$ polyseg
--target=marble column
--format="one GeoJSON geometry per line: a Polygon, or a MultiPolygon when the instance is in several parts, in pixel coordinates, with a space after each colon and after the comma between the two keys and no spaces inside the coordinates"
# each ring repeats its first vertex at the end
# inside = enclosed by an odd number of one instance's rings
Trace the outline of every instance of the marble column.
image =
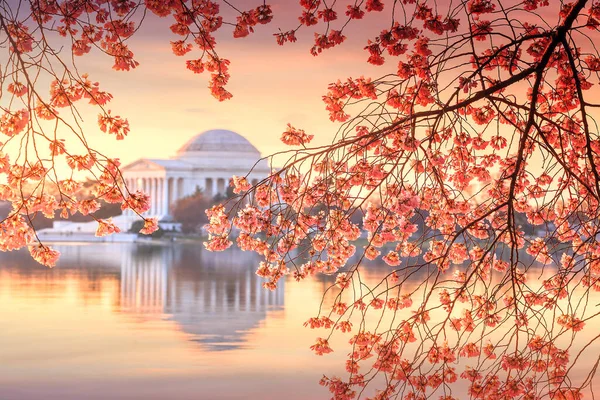
{"type": "Polygon", "coordinates": [[[150,216],[154,216],[156,213],[156,189],[155,178],[150,178],[150,190],[151,208],[149,214],[150,216]]]}
{"type": "Polygon", "coordinates": [[[183,179],[182,184],[182,188],[183,194],[182,192],[183,197],[184,197],[188,196],[190,192],[189,189],[189,180],[183,179]]]}
{"type": "Polygon", "coordinates": [[[160,205],[161,197],[160,178],[154,178],[156,179],[155,190],[155,209],[154,216],[159,216],[161,212],[161,203],[160,205]]]}
{"type": "Polygon", "coordinates": [[[181,200],[184,196],[184,182],[183,178],[179,177],[177,180],[177,201],[181,200]]]}
{"type": "Polygon", "coordinates": [[[156,203],[155,212],[155,216],[160,216],[161,212],[161,197],[160,182],[160,178],[155,178],[156,182],[155,187],[155,199],[156,203]]]}
{"type": "Polygon", "coordinates": [[[157,217],[160,215],[160,178],[154,178],[154,200],[155,204],[154,211],[154,216],[157,217]]]}
{"type": "Polygon", "coordinates": [[[184,197],[183,194],[183,178],[179,177],[178,179],[177,177],[177,201],[178,201],[184,197]]]}
{"type": "Polygon", "coordinates": [[[212,183],[211,196],[213,197],[217,195],[218,194],[217,187],[217,182],[218,178],[212,178],[212,183]]]}
{"type": "Polygon", "coordinates": [[[157,215],[160,217],[162,214],[162,204],[163,198],[162,193],[162,178],[157,178],[157,215]]]}
{"type": "Polygon", "coordinates": [[[172,187],[171,202],[170,207],[171,205],[171,210],[173,208],[178,199],[178,178],[176,177],[174,177],[172,181],[172,187]]]}
{"type": "Polygon", "coordinates": [[[159,200],[160,196],[160,192],[158,186],[158,184],[159,178],[154,178],[154,215],[155,217],[159,215],[160,213],[159,200]]]}
{"type": "Polygon", "coordinates": [[[173,187],[173,178],[169,178],[166,180],[167,188],[167,211],[169,215],[171,215],[172,209],[171,204],[172,206],[173,196],[173,192],[174,188],[173,187]]]}
{"type": "Polygon", "coordinates": [[[162,192],[162,213],[165,217],[169,214],[168,209],[168,184],[167,177],[163,177],[165,178],[162,178],[162,188],[161,186],[162,192]]]}

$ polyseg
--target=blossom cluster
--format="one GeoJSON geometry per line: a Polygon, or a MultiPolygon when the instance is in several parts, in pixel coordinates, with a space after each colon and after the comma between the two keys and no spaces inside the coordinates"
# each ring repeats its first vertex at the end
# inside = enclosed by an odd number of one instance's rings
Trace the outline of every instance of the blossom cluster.
{"type": "MultiPolygon", "coordinates": [[[[210,211],[208,249],[223,249],[230,245],[229,235],[236,231],[238,247],[265,257],[256,271],[270,290],[288,275],[299,282],[321,274],[328,275],[335,301],[325,302],[318,315],[309,319],[304,326],[329,332],[319,336],[311,348],[318,356],[333,351],[336,335],[350,334],[346,378],[324,377],[322,381],[336,399],[353,399],[382,374],[386,383],[373,398],[424,399],[444,393],[443,399],[453,399],[450,388],[466,383],[470,397],[478,399],[527,398],[580,398],[585,391],[567,378],[574,344],[560,342],[561,335],[581,332],[595,313],[569,304],[586,291],[600,291],[600,252],[595,242],[599,234],[600,188],[600,137],[591,128],[583,95],[599,80],[592,72],[600,70],[597,53],[587,54],[564,33],[597,28],[600,8],[576,1],[554,9],[561,19],[553,28],[537,17],[507,29],[497,16],[517,18],[518,13],[553,6],[548,1],[502,2],[491,0],[467,0],[456,10],[417,1],[402,1],[406,21],[396,20],[366,45],[369,63],[384,67],[396,59],[393,73],[378,79],[363,77],[332,83],[323,99],[331,120],[342,123],[340,139],[327,148],[311,147],[303,130],[289,126],[281,138],[286,144],[303,147],[301,153],[253,188],[238,178],[233,182],[244,206],[231,208],[229,220],[224,209],[210,211]],[[370,287],[364,280],[366,260],[377,262],[390,270],[382,281],[370,287]],[[408,280],[417,276],[422,283],[411,289],[408,280]]],[[[340,7],[317,1],[302,1],[301,25],[333,24],[343,13],[340,7]]],[[[348,20],[363,18],[366,12],[385,10],[385,2],[365,2],[347,8],[348,20]]],[[[319,33],[312,51],[317,53],[338,43],[319,33]]],[[[279,43],[287,42],[287,31],[277,36],[279,43]]],[[[333,28],[327,34],[342,35],[333,28]]]]}

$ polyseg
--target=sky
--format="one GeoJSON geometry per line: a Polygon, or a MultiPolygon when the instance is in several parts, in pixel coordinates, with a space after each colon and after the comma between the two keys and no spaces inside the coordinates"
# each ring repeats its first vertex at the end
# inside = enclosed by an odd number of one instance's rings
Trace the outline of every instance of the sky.
{"type": "MultiPolygon", "coordinates": [[[[102,89],[112,93],[114,98],[108,107],[113,113],[128,118],[132,131],[124,141],[118,142],[102,133],[96,127],[97,110],[85,105],[81,111],[91,144],[108,156],[120,158],[124,165],[139,158],[167,158],[175,155],[177,149],[193,136],[206,130],[220,128],[233,130],[250,140],[264,156],[287,148],[279,139],[288,122],[315,136],[314,144],[330,143],[339,125],[330,122],[321,97],[326,94],[329,82],[363,75],[377,77],[395,68],[394,63],[381,67],[370,66],[366,61],[368,55],[364,48],[367,38],[377,36],[382,26],[376,20],[384,15],[372,15],[356,24],[356,30],[348,32],[348,41],[315,57],[310,54],[314,29],[306,29],[298,35],[298,42],[278,47],[273,36],[280,28],[284,31],[296,26],[300,8],[297,2],[283,1],[273,2],[274,18],[271,24],[256,27],[255,33],[245,38],[233,39],[231,29],[225,26],[217,34],[217,50],[221,57],[229,59],[231,78],[227,88],[234,95],[233,99],[220,103],[209,94],[207,74],[194,74],[185,68],[185,60],[199,57],[199,53],[192,52],[182,57],[175,56],[171,51],[170,41],[179,39],[169,29],[172,19],[148,16],[141,29],[127,42],[140,66],[128,72],[111,70],[113,60],[97,51],[76,59],[81,72],[88,72],[92,81],[99,81],[102,89]]],[[[249,7],[256,2],[244,1],[249,7]]]]}
{"type": "MultiPolygon", "coordinates": [[[[314,136],[313,145],[325,145],[332,142],[340,124],[330,122],[321,97],[327,93],[327,85],[340,79],[363,76],[375,79],[397,70],[397,60],[389,58],[385,65],[378,67],[367,64],[368,53],[364,49],[368,39],[372,39],[391,24],[391,8],[387,8],[381,13],[367,13],[363,20],[352,22],[344,32],[348,38],[346,42],[315,57],[310,54],[314,32],[323,32],[324,26],[302,28],[298,34],[298,42],[277,46],[273,33],[296,28],[302,9],[297,0],[271,0],[274,18],[270,24],[255,26],[255,33],[246,38],[234,39],[231,26],[224,26],[216,34],[218,55],[231,61],[230,70],[231,78],[227,88],[235,96],[231,100],[219,102],[211,96],[208,87],[209,73],[195,74],[185,68],[185,60],[199,58],[200,50],[195,50],[180,58],[172,54],[170,41],[181,39],[169,30],[173,17],[160,18],[149,12],[140,29],[127,42],[140,66],[128,72],[112,70],[113,59],[96,49],[84,56],[75,58],[80,73],[89,73],[91,80],[100,82],[100,87],[114,95],[114,99],[107,107],[112,113],[128,119],[132,130],[124,141],[116,141],[115,137],[101,132],[97,124],[98,108],[77,103],[86,136],[92,148],[111,158],[119,158],[124,165],[141,158],[168,158],[174,156],[179,148],[195,135],[210,129],[230,129],[249,139],[265,157],[287,148],[279,139],[288,122],[314,136]]],[[[239,0],[234,4],[244,11],[259,5],[261,0],[239,0]]],[[[342,14],[346,4],[354,4],[354,0],[341,0],[336,2],[337,11],[342,14]]],[[[225,20],[234,21],[235,14],[222,5],[225,20]]],[[[70,46],[66,45],[61,52],[62,59],[70,59],[70,46]]],[[[346,20],[341,16],[330,28],[338,29],[346,20]]],[[[396,9],[396,16],[402,21],[401,10],[396,9]]]]}

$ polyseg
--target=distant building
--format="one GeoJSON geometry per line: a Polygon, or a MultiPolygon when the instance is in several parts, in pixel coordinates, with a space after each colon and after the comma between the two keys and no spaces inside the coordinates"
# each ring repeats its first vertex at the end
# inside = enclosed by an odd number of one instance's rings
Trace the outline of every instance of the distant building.
{"type": "MultiPolygon", "coordinates": [[[[232,175],[245,176],[254,184],[270,175],[270,168],[267,160],[261,160],[261,154],[249,141],[239,134],[228,130],[216,129],[206,131],[193,137],[179,149],[175,157],[168,159],[156,159],[142,158],[120,169],[129,191],[141,190],[151,196],[151,209],[143,215],[147,217],[157,217],[165,230],[175,228],[171,217],[173,208],[177,201],[200,190],[209,197],[226,193],[232,175]]],[[[44,236],[59,241],[130,241],[134,238],[121,235],[111,235],[108,239],[92,237],[97,227],[97,222],[76,223],[67,221],[59,221],[51,228],[42,230],[44,236]]],[[[130,210],[126,210],[124,214],[113,218],[113,222],[125,232],[130,228],[132,223],[141,218],[130,210]]]]}
{"type": "MultiPolygon", "coordinates": [[[[267,160],[260,160],[261,154],[249,141],[239,134],[228,130],[216,129],[206,131],[195,136],[180,148],[175,157],[168,159],[154,159],[142,158],[122,168],[123,177],[130,191],[142,190],[151,196],[152,208],[144,216],[156,217],[160,220],[169,220],[174,206],[179,199],[193,194],[198,190],[211,197],[219,194],[224,195],[229,185],[229,180],[233,175],[248,176],[248,180],[254,184],[270,175],[270,168],[267,160]]],[[[129,209],[124,216],[137,217],[129,209]]]]}

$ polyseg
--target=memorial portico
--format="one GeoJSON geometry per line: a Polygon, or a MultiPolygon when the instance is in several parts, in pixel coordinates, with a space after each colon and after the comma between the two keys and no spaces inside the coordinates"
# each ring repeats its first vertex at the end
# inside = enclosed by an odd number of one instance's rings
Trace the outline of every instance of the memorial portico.
{"type": "MultiPolygon", "coordinates": [[[[226,193],[230,178],[234,175],[247,176],[251,183],[256,183],[269,175],[270,168],[266,160],[260,160],[260,152],[244,137],[234,132],[226,130],[209,130],[194,137],[179,149],[175,157],[168,159],[140,159],[122,168],[122,172],[125,183],[130,191],[141,190],[150,195],[152,207],[144,216],[156,217],[160,220],[169,220],[174,206],[179,200],[200,190],[209,197],[226,193]]],[[[123,217],[130,217],[132,223],[137,217],[131,210],[127,210],[123,217]]]]}

